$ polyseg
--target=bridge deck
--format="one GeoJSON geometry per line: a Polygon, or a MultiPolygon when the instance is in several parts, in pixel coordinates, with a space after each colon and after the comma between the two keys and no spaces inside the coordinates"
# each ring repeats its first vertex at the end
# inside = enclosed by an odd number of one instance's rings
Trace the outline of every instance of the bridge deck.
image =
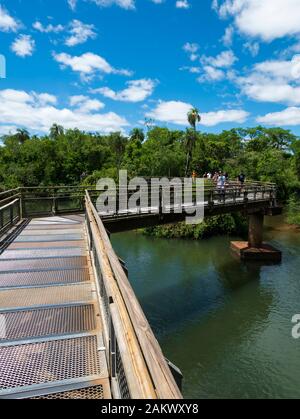
{"type": "Polygon", "coordinates": [[[28,224],[0,256],[0,398],[110,398],[111,394],[102,331],[102,323],[91,262],[88,250],[83,217],[74,215],[62,218],[58,217],[36,219],[28,224]]]}

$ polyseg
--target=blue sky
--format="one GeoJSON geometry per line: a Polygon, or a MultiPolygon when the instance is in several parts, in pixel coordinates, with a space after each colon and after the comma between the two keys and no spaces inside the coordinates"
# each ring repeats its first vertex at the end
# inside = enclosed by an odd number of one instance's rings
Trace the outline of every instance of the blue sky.
{"type": "Polygon", "coordinates": [[[202,114],[201,130],[215,132],[239,126],[253,126],[258,124],[287,127],[300,136],[300,0],[45,0],[0,0],[0,53],[6,57],[6,79],[0,79],[0,133],[12,132],[18,127],[23,127],[32,132],[43,133],[55,122],[70,128],[76,127],[89,131],[109,132],[113,130],[128,132],[135,126],[143,126],[146,117],[160,125],[183,129],[186,125],[186,114],[191,106],[196,106],[202,114]]]}

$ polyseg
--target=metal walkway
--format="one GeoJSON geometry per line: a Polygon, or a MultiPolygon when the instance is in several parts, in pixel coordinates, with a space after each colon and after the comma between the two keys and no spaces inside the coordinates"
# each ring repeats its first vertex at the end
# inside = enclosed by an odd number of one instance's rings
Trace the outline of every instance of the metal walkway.
{"type": "Polygon", "coordinates": [[[46,398],[87,399],[111,398],[110,384],[104,346],[102,324],[91,260],[89,254],[83,216],[74,215],[66,217],[56,217],[35,219],[28,224],[0,256],[0,398],[46,398]]]}

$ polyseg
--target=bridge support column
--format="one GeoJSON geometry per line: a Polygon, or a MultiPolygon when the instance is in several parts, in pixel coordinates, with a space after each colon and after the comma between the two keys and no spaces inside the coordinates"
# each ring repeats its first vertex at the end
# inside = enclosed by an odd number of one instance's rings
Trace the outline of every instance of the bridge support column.
{"type": "Polygon", "coordinates": [[[261,247],[263,243],[263,235],[264,217],[264,213],[260,212],[252,214],[249,217],[249,225],[248,240],[248,244],[250,248],[261,248],[261,247]]]}
{"type": "Polygon", "coordinates": [[[281,262],[282,258],[282,252],[276,249],[270,245],[263,242],[264,213],[265,212],[257,212],[249,215],[249,221],[248,242],[231,242],[231,248],[241,259],[250,261],[281,262]]]}

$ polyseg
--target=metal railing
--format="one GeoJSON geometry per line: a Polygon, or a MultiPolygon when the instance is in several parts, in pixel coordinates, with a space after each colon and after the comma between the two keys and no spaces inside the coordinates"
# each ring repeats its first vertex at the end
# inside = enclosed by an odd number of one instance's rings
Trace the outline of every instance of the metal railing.
{"type": "MultiPolygon", "coordinates": [[[[85,190],[88,189],[89,195],[94,205],[99,195],[105,191],[109,197],[110,193],[115,196],[115,210],[109,213],[99,213],[104,221],[110,217],[131,215],[132,211],[127,211],[120,208],[120,203],[123,198],[123,190],[118,188],[112,191],[98,190],[94,187],[89,187],[56,186],[54,187],[22,187],[6,191],[0,193],[0,227],[0,235],[21,219],[45,216],[58,215],[76,213],[84,213],[85,209],[85,190]],[[19,199],[19,206],[16,200],[19,199]]],[[[135,213],[152,214],[173,213],[185,207],[190,206],[204,205],[206,208],[210,208],[219,206],[247,204],[249,202],[265,202],[271,207],[275,207],[277,203],[276,201],[277,187],[274,183],[247,182],[242,186],[237,182],[228,182],[224,188],[220,188],[211,181],[205,183],[204,190],[204,202],[198,203],[192,186],[192,195],[191,202],[185,202],[185,197],[183,191],[179,201],[183,204],[178,204],[178,198],[177,193],[174,188],[171,188],[169,201],[166,205],[167,199],[161,187],[159,194],[159,202],[156,207],[152,205],[152,197],[150,192],[148,195],[148,200],[146,205],[137,205],[135,213]]],[[[136,191],[126,191],[127,203],[136,191]]],[[[149,192],[148,189],[143,192],[149,192]]]]}
{"type": "Polygon", "coordinates": [[[135,207],[128,205],[132,196],[136,194],[136,191],[129,191],[125,189],[108,190],[98,191],[98,194],[105,193],[107,197],[107,202],[115,203],[113,210],[108,206],[104,211],[98,212],[104,221],[112,217],[133,215],[138,214],[168,214],[184,212],[184,208],[203,206],[207,209],[218,206],[235,205],[240,208],[241,204],[260,202],[266,203],[267,206],[272,207],[276,206],[277,189],[276,184],[256,182],[247,182],[243,185],[237,182],[228,182],[222,187],[212,182],[209,184],[205,184],[203,188],[203,200],[199,201],[196,192],[196,187],[195,185],[182,188],[180,184],[178,190],[176,185],[171,185],[171,189],[160,186],[159,191],[156,197],[155,204],[153,203],[149,185],[142,187],[139,192],[147,198],[138,200],[135,207]]]}
{"type": "Polygon", "coordinates": [[[104,327],[104,334],[105,344],[112,383],[113,396],[117,398],[150,399],[181,399],[182,396],[166,360],[129,282],[124,267],[115,253],[103,224],[92,202],[90,195],[87,190],[85,199],[86,205],[86,219],[89,242],[101,302],[104,327]]]}
{"type": "Polygon", "coordinates": [[[9,197],[0,201],[0,238],[8,231],[18,223],[21,219],[21,201],[20,197],[13,198],[9,197]]]}

